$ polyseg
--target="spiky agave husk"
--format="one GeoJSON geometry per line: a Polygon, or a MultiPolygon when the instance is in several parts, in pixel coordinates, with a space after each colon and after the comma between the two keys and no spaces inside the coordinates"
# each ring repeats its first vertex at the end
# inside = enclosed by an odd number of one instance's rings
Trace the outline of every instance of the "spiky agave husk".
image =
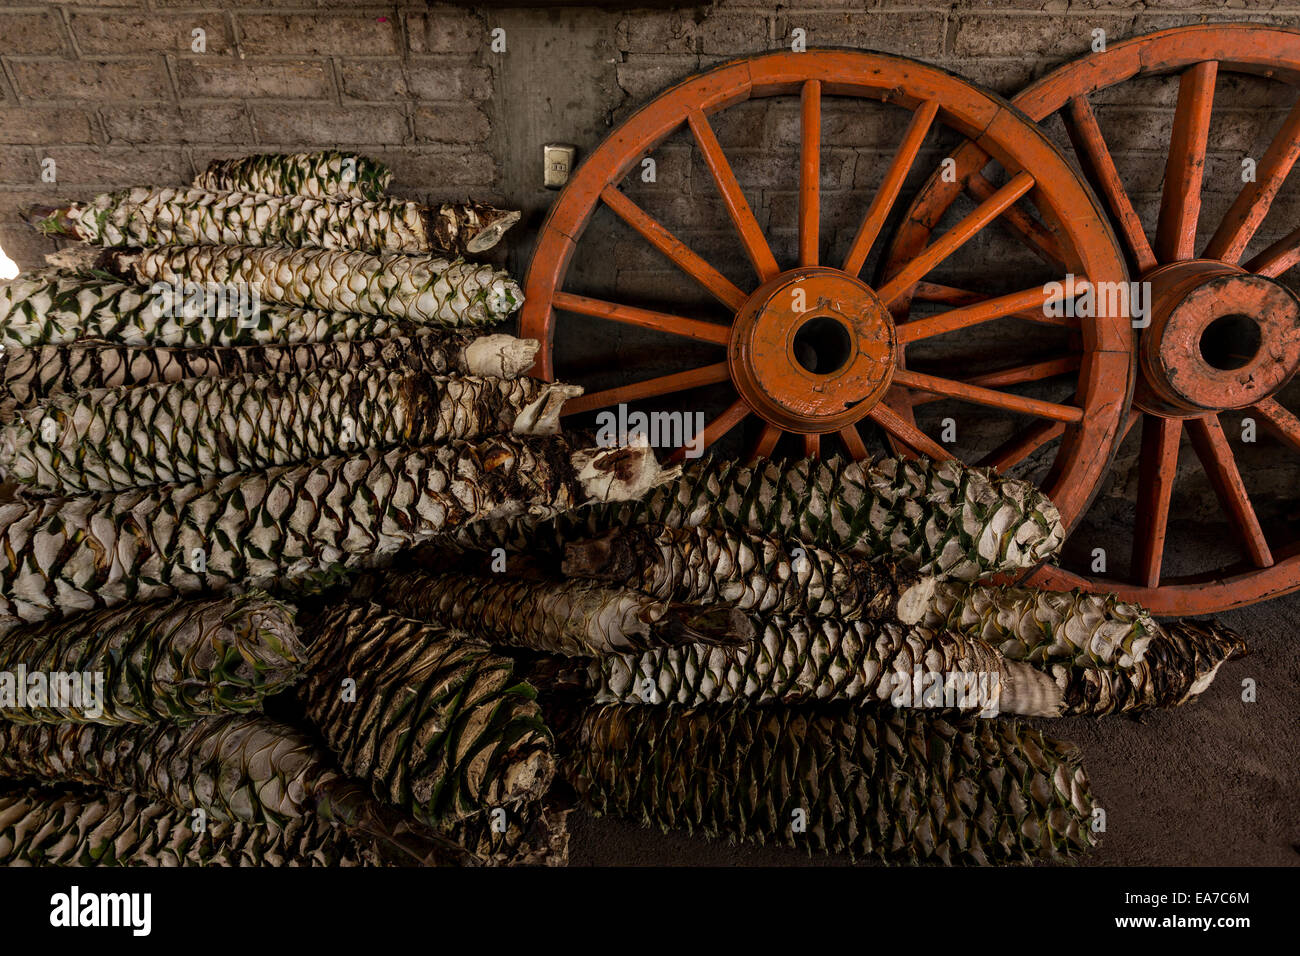
{"type": "Polygon", "coordinates": [[[277,823],[311,814],[321,793],[342,780],[326,753],[303,733],[261,715],[224,715],[204,717],[187,724],[164,722],[144,725],[54,724],[20,724],[0,721],[0,773],[9,778],[29,778],[50,783],[71,783],[139,792],[186,811],[201,809],[211,819],[252,823],[277,823]]]}
{"type": "Polygon", "coordinates": [[[0,638],[0,672],[16,672],[102,676],[102,700],[80,699],[60,704],[48,695],[37,705],[26,692],[27,706],[16,706],[13,699],[0,712],[2,719],[18,722],[152,723],[162,719],[189,720],[212,714],[260,710],[263,699],[292,685],[301,676],[306,655],[297,635],[292,608],[258,594],[213,601],[144,602],[11,629],[0,638]]]}
{"type": "Polygon", "coordinates": [[[1223,663],[1245,653],[1246,645],[1241,636],[1219,623],[1184,620],[1159,623],[1159,632],[1151,638],[1141,659],[1128,667],[1094,665],[1078,666],[1056,663],[1044,667],[1063,691],[1063,714],[1094,714],[1127,713],[1149,709],[1174,707],[1193,701],[1210,686],[1223,663]]]}
{"type": "Polygon", "coordinates": [[[592,508],[557,519],[517,519],[479,527],[456,539],[463,547],[558,550],[575,537],[594,536],[620,526],[653,522],[673,527],[716,526],[795,539],[824,549],[870,558],[893,556],[906,572],[968,581],[984,575],[1033,567],[1055,554],[1065,537],[1058,510],[1045,495],[1029,483],[951,461],[910,460],[886,457],[870,461],[806,460],[792,463],[767,461],[752,465],[714,458],[685,467],[680,479],[627,506],[592,508]]]}
{"type": "Polygon", "coordinates": [[[680,704],[692,707],[717,703],[790,704],[824,702],[886,703],[909,708],[959,708],[990,716],[999,713],[1054,715],[1060,711],[1061,693],[1049,678],[1025,664],[1009,662],[985,642],[955,633],[863,621],[848,622],[806,617],[776,616],[760,621],[761,632],[751,646],[720,648],[692,644],[599,658],[589,665],[587,678],[598,703],[680,704]]]}
{"type": "Polygon", "coordinates": [[[313,668],[297,692],[309,718],[349,774],[368,781],[374,795],[408,812],[420,822],[436,825],[539,797],[550,784],[554,771],[552,736],[543,721],[533,688],[515,675],[512,662],[476,644],[456,639],[447,631],[390,613],[374,603],[336,606],[311,628],[313,668]]]}
{"type": "Polygon", "coordinates": [[[1001,587],[943,582],[937,585],[921,622],[930,627],[946,627],[979,637],[1001,650],[1009,658],[1043,666],[1055,663],[1071,663],[1084,666],[1130,667],[1143,656],[1152,637],[1160,628],[1146,609],[1108,594],[1094,594],[1080,591],[1060,592],[1020,587],[1001,587]]]}
{"type": "Polygon", "coordinates": [[[664,476],[647,448],[630,458],[627,449],[573,449],[564,439],[500,436],[480,443],[452,442],[431,448],[368,452],[207,481],[68,498],[50,498],[0,504],[0,544],[10,559],[0,565],[0,616],[38,621],[55,613],[111,606],[130,601],[226,591],[235,585],[251,587],[359,565],[423,541],[459,524],[505,514],[567,510],[598,496],[639,495],[664,476]]]}
{"type": "Polygon", "coordinates": [[[431,212],[418,204],[390,199],[375,201],[345,201],[239,192],[214,192],[192,188],[136,188],[99,195],[88,203],[43,210],[45,229],[107,247],[211,244],[308,247],[402,253],[453,252],[435,244],[431,231],[431,212]]]}
{"type": "Polygon", "coordinates": [[[562,403],[581,389],[529,379],[447,378],[406,371],[329,369],[310,373],[198,378],[148,386],[96,390],[42,400],[0,428],[0,475],[36,494],[69,495],[127,489],[159,483],[194,481],[371,449],[389,449],[402,445],[426,445],[512,432],[527,435],[556,433],[562,403]]]}
{"type": "Polygon", "coordinates": [[[195,187],[211,191],[232,190],[277,195],[297,195],[319,198],[339,197],[373,201],[382,198],[391,181],[392,173],[384,164],[361,155],[330,151],[258,154],[233,159],[212,161],[193,181],[195,187]]]}
{"type": "Polygon", "coordinates": [[[1030,588],[952,585],[944,583],[937,587],[923,622],[929,626],[947,628],[981,638],[996,647],[1010,660],[1024,661],[1052,676],[1062,693],[1062,714],[1106,714],[1176,706],[1193,700],[1209,686],[1223,662],[1245,653],[1245,641],[1231,630],[1214,622],[1156,621],[1144,607],[1105,594],[1042,591],[1030,588]]]}
{"type": "Polygon", "coordinates": [[[236,821],[213,821],[199,828],[192,813],[131,793],[98,789],[30,788],[0,793],[0,866],[206,866],[219,867],[274,866],[296,867],[321,866],[346,867],[379,865],[381,861],[367,841],[355,839],[346,830],[316,815],[291,818],[280,824],[254,825],[236,821]]]}
{"type": "Polygon", "coordinates": [[[273,306],[257,301],[244,289],[242,300],[226,293],[241,293],[241,289],[174,275],[164,286],[140,287],[105,274],[48,270],[23,275],[0,287],[0,345],[7,348],[92,342],[145,347],[193,346],[198,347],[345,341],[376,338],[412,330],[412,324],[386,317],[273,306]]]}
{"type": "Polygon", "coordinates": [[[390,315],[432,325],[452,327],[481,326],[503,321],[523,303],[523,293],[506,272],[484,265],[437,257],[281,247],[198,245],[159,248],[114,254],[114,269],[146,285],[161,281],[174,285],[189,282],[247,289],[262,301],[306,308],[372,315],[390,315]]]}
{"type": "Polygon", "coordinates": [[[456,254],[479,254],[495,246],[504,234],[521,219],[521,211],[497,208],[485,203],[470,201],[463,203],[444,203],[432,215],[431,232],[435,238],[435,247],[456,254]]]}
{"type": "Polygon", "coordinates": [[[567,820],[571,809],[555,805],[545,799],[466,818],[440,829],[443,834],[473,854],[476,859],[489,866],[566,866],[568,861],[569,834],[567,820]]]}
{"type": "Polygon", "coordinates": [[[455,573],[434,574],[385,575],[377,599],[409,616],[457,630],[486,643],[519,647],[567,656],[602,655],[689,641],[733,644],[752,637],[753,629],[739,611],[726,607],[689,608],[669,605],[626,589],[607,587],[581,580],[557,581],[510,578],[500,574],[487,578],[455,573]]]}
{"type": "Polygon", "coordinates": [[[998,864],[1071,860],[1095,844],[1091,826],[1092,800],[1078,748],[1052,739],[1016,720],[954,719],[912,711],[730,707],[688,709],[610,706],[592,711],[581,720],[564,771],[596,813],[621,816],[666,829],[682,828],[705,835],[877,858],[891,862],[998,864]]]}
{"type": "Polygon", "coordinates": [[[934,581],[903,573],[891,562],[870,563],[791,540],[722,528],[693,527],[675,528],[652,524],[618,529],[600,538],[566,544],[562,569],[566,575],[619,582],[665,601],[688,603],[730,603],[745,611],[766,614],[804,614],[848,620],[891,618],[912,624],[928,605],[934,581]]]}
{"type": "Polygon", "coordinates": [[[32,207],[24,213],[44,234],[67,237],[106,247],[211,244],[308,247],[417,254],[432,253],[451,255],[479,252],[491,247],[521,217],[518,211],[500,210],[482,203],[444,204],[436,209],[396,199],[368,201],[279,196],[245,192],[216,192],[194,188],[136,188],[98,195],[88,203],[32,207]]]}
{"type": "Polygon", "coordinates": [[[530,367],[540,344],[500,333],[477,337],[466,333],[445,334],[430,330],[414,334],[361,340],[280,345],[155,348],[105,344],[51,345],[3,350],[0,362],[0,420],[8,419],[16,410],[53,395],[79,393],[93,389],[148,385],[190,378],[289,373],[329,369],[355,369],[364,367],[403,368],[430,375],[470,375],[515,379],[530,367]]]}

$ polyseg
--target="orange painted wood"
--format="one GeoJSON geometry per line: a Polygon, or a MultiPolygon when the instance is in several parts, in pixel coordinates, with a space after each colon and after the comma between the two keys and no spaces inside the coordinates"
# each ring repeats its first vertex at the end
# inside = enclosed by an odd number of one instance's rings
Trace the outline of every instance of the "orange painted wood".
{"type": "Polygon", "coordinates": [[[1090,103],[1086,96],[1075,96],[1069,102],[1068,109],[1064,111],[1065,125],[1085,172],[1106,202],[1132,254],[1139,274],[1156,267],[1157,260],[1142,223],[1123,185],[1090,103]]]}
{"type": "Polygon", "coordinates": [[[750,460],[770,457],[784,433],[782,429],[770,423],[765,424],[749,455],[750,460]]]}
{"type": "Polygon", "coordinates": [[[991,468],[997,471],[1004,471],[1018,464],[1050,441],[1063,435],[1066,427],[1063,423],[1045,420],[1034,423],[995,449],[978,462],[978,466],[991,468]]]}
{"type": "Polygon", "coordinates": [[[1243,186],[1209,242],[1202,257],[1219,259],[1235,264],[1239,262],[1246,248],[1266,216],[1279,190],[1300,154],[1300,102],[1294,105],[1256,167],[1256,180],[1243,186]]]}
{"type": "Polygon", "coordinates": [[[1218,64],[1212,59],[1190,66],[1182,74],[1165,172],[1155,247],[1156,256],[1162,263],[1194,258],[1204,166],[1218,64]]]}
{"type": "Polygon", "coordinates": [[[1269,398],[1256,404],[1251,410],[1260,416],[1271,431],[1296,448],[1300,450],[1300,418],[1285,408],[1275,398],[1269,398]]]}
{"type": "Polygon", "coordinates": [[[928,132],[933,125],[939,109],[937,101],[927,100],[914,114],[886,173],[859,227],[844,261],[843,270],[852,275],[860,274],[868,255],[887,219],[928,132]]]}
{"type": "Polygon", "coordinates": [[[1300,262],[1300,228],[1297,228],[1262,251],[1245,264],[1246,271],[1275,279],[1300,262]]]}
{"type": "MultiPolygon", "coordinates": [[[[1041,222],[1019,207],[1012,205],[1001,214],[1004,225],[1044,261],[1055,268],[1063,265],[1064,257],[1055,235],[1041,222]]],[[[996,188],[982,173],[975,172],[964,181],[965,191],[978,201],[987,200],[995,194],[996,188]]]]}
{"type": "Polygon", "coordinates": [[[729,326],[706,322],[557,291],[553,297],[553,303],[555,308],[616,322],[627,324],[723,346],[727,345],[730,335],[729,326]]]}
{"type": "MultiPolygon", "coordinates": [[[[720,415],[707,424],[701,438],[700,452],[707,449],[740,423],[751,411],[748,405],[742,400],[737,400],[720,415]]],[[[668,459],[673,462],[683,461],[685,457],[685,447],[677,449],[668,459]]]]}
{"type": "Polygon", "coordinates": [[[693,109],[686,114],[688,123],[740,238],[746,254],[763,282],[775,277],[780,271],[772,252],[750,208],[737,179],[704,113],[699,109],[693,109]]]}
{"type": "Polygon", "coordinates": [[[942,262],[1013,204],[1034,186],[1034,177],[1028,173],[1022,172],[984,201],[948,231],[908,262],[877,291],[878,297],[888,305],[916,282],[942,262]]]}
{"type": "Polygon", "coordinates": [[[838,432],[839,436],[852,460],[864,460],[871,457],[856,424],[845,427],[838,432]]]}
{"type": "Polygon", "coordinates": [[[1146,415],[1144,419],[1140,457],[1137,509],[1137,524],[1134,532],[1132,570],[1135,581],[1143,586],[1153,588],[1159,585],[1173,487],[1175,483],[1182,426],[1181,420],[1146,415]]]}
{"type": "Polygon", "coordinates": [[[684,272],[731,309],[740,310],[748,296],[642,209],[615,187],[609,186],[602,191],[601,199],[613,212],[645,238],[684,272]]]}
{"type": "Polygon", "coordinates": [[[729,381],[730,376],[727,363],[723,362],[686,371],[657,377],[614,388],[582,395],[565,402],[562,415],[571,415],[652,397],[675,393],[703,386],[729,381]]]}
{"type": "Polygon", "coordinates": [[[1257,567],[1268,567],[1274,563],[1268,543],[1248,494],[1230,446],[1217,416],[1212,414],[1187,420],[1188,433],[1193,447],[1224,509],[1240,537],[1249,557],[1257,567]]]}
{"type": "Polygon", "coordinates": [[[938,461],[951,459],[953,455],[946,449],[909,422],[905,420],[889,405],[882,403],[872,409],[868,416],[887,432],[916,453],[938,461]]]}
{"type": "Polygon", "coordinates": [[[893,380],[896,384],[973,403],[1067,423],[1079,422],[1083,417],[1083,409],[1076,406],[1068,406],[980,387],[949,379],[926,375],[906,369],[896,369],[893,380]]]}
{"type": "MultiPolygon", "coordinates": [[[[1073,354],[998,370],[958,380],[966,384],[990,388],[1019,384],[1036,381],[1076,371],[1080,368],[1082,361],[1081,355],[1073,354]]],[[[910,393],[910,406],[915,407],[944,399],[946,397],[927,393],[910,393]]]]}
{"type": "Polygon", "coordinates": [[[1030,311],[1041,312],[1047,302],[1052,301],[1054,297],[1045,291],[1043,285],[1034,288],[993,298],[987,298],[977,303],[899,324],[896,329],[899,344],[907,344],[937,335],[969,327],[996,319],[1030,311]]]}
{"type": "Polygon", "coordinates": [[[814,266],[819,264],[820,188],[821,120],[821,85],[819,80],[809,79],[803,85],[801,95],[801,149],[799,203],[799,260],[801,265],[814,266]]]}

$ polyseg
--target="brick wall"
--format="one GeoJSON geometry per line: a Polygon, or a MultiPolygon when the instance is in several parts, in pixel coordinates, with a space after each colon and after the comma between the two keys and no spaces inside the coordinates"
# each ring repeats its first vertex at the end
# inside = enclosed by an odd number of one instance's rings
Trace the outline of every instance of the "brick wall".
{"type": "MultiPolygon", "coordinates": [[[[1130,4],[1100,0],[957,0],[947,3],[725,0],[672,10],[528,9],[334,0],[89,0],[64,4],[0,0],[0,244],[27,267],[53,247],[17,222],[17,208],[30,201],[85,196],[134,183],[181,183],[213,157],[255,150],[341,146],[362,149],[392,164],[401,193],[432,200],[469,194],[521,204],[536,216],[553,197],[539,188],[540,145],[557,138],[590,150],[610,126],[671,82],[730,57],[787,46],[793,28],[804,29],[809,45],[863,47],[920,57],[1008,94],[1059,63],[1086,52],[1096,27],[1115,39],[1173,25],[1215,19],[1251,19],[1300,26],[1300,5],[1184,0],[1130,4]],[[491,51],[491,30],[506,30],[507,52],[491,51]],[[46,160],[54,160],[56,182],[41,181],[46,160]],[[206,47],[194,50],[195,30],[203,31],[206,47]]],[[[797,110],[774,102],[743,111],[720,131],[761,218],[785,248],[792,240],[797,110]]],[[[849,109],[827,108],[825,177],[831,234],[840,237],[875,183],[898,123],[865,122],[849,109]]],[[[1168,123],[1145,92],[1104,107],[1120,167],[1137,179],[1140,205],[1159,193],[1160,152],[1168,123]]],[[[662,154],[658,186],[690,220],[682,228],[726,245],[708,173],[682,142],[662,154]]],[[[1207,212],[1230,201],[1241,150],[1253,146],[1249,123],[1218,137],[1207,175],[1207,212]]],[[[630,293],[664,286],[663,266],[619,238],[620,264],[612,282],[630,293]]],[[[1242,101],[1243,111],[1287,106],[1274,91],[1242,101]]],[[[526,231],[511,253],[512,265],[527,264],[526,231]]]]}
{"type": "MultiPolygon", "coordinates": [[[[0,0],[0,245],[25,268],[56,247],[18,221],[18,208],[32,202],[77,198],[132,184],[183,184],[212,158],[254,151],[336,146],[361,150],[393,166],[397,193],[430,201],[471,196],[521,206],[528,215],[498,258],[522,276],[541,217],[556,195],[541,188],[541,144],[567,140],[589,153],[620,120],[673,82],[735,56],[789,47],[794,29],[804,30],[808,46],[868,48],[920,58],[1008,95],[1062,63],[1088,52],[1097,28],[1112,41],[1172,26],[1218,20],[1252,20],[1300,28],[1300,0],[1147,0],[953,0],[932,4],[894,0],[731,0],[634,11],[568,5],[546,8],[322,0],[97,0],[48,4],[0,0]],[[505,53],[491,49],[494,30],[504,30],[505,53]],[[193,47],[196,29],[204,32],[202,52],[193,47]],[[58,179],[42,181],[51,159],[58,179]]],[[[745,103],[715,118],[715,128],[780,261],[794,260],[799,120],[797,102],[787,98],[745,103]]],[[[841,251],[874,193],[906,119],[901,112],[827,100],[823,141],[823,242],[841,251]]],[[[659,147],[655,182],[629,181],[627,191],[737,283],[752,279],[699,153],[681,133],[659,147]]],[[[1239,189],[1242,156],[1258,158],[1296,95],[1284,85],[1251,78],[1220,78],[1205,178],[1202,230],[1206,238],[1239,189]]],[[[696,291],[627,228],[602,211],[592,220],[571,269],[571,288],[647,305],[704,311],[696,291]]],[[[1176,81],[1159,79],[1123,85],[1093,99],[1119,169],[1148,224],[1158,208],[1176,81]]],[[[633,329],[603,327],[600,339],[574,324],[560,328],[560,353],[594,386],[616,383],[633,363],[639,377],[681,369],[684,346],[633,329]],[[635,361],[609,367],[610,338],[635,361]]],[[[1007,234],[988,229],[953,268],[957,279],[1000,277],[1024,289],[1034,262],[1007,234]]],[[[1292,177],[1258,239],[1269,242],[1300,220],[1300,177],[1292,177]]],[[[932,139],[917,169],[927,172],[955,141],[952,135],[932,139]]],[[[1052,120],[1046,130],[1064,145],[1060,123],[1052,120]]]]}

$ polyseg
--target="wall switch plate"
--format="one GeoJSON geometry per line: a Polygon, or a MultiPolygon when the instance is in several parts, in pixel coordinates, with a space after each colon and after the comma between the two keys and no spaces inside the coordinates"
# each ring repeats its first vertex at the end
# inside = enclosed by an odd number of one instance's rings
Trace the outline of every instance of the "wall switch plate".
{"type": "Polygon", "coordinates": [[[551,143],[543,145],[544,159],[544,172],[543,185],[549,189],[560,189],[566,185],[575,163],[577,150],[576,146],[570,144],[556,143],[551,143]]]}

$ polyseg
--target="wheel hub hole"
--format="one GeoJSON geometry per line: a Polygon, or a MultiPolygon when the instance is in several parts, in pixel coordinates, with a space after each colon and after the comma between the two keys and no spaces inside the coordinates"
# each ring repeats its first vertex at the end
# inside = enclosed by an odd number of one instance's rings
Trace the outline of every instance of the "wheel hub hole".
{"type": "Polygon", "coordinates": [[[852,350],[852,340],[848,330],[843,323],[827,316],[818,316],[807,321],[796,331],[793,342],[794,356],[799,365],[807,371],[819,375],[830,375],[845,367],[850,361],[852,350]]]}
{"type": "Polygon", "coordinates": [[[1227,314],[1215,319],[1204,328],[1200,340],[1200,352],[1207,364],[1216,369],[1225,371],[1240,369],[1249,363],[1258,353],[1262,342],[1260,327],[1255,318],[1240,314],[1227,314]]]}

